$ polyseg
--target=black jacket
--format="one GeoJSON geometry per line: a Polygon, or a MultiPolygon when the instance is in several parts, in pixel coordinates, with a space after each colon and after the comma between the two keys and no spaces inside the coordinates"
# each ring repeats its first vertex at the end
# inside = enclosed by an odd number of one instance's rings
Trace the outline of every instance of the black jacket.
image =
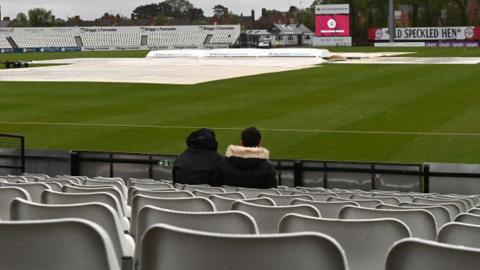
{"type": "Polygon", "coordinates": [[[174,183],[178,183],[195,185],[202,184],[208,184],[213,186],[218,185],[218,167],[222,157],[217,152],[217,144],[214,132],[207,129],[201,129],[189,135],[187,139],[187,150],[178,157],[175,162],[172,173],[172,179],[174,183]]]}
{"type": "Polygon", "coordinates": [[[257,153],[248,153],[249,149],[245,147],[231,146],[227,150],[227,157],[223,158],[220,164],[219,175],[220,181],[222,185],[252,188],[260,188],[265,189],[275,187],[277,187],[276,177],[274,167],[272,163],[268,159],[269,154],[267,149],[261,148],[256,148],[257,153]]]}

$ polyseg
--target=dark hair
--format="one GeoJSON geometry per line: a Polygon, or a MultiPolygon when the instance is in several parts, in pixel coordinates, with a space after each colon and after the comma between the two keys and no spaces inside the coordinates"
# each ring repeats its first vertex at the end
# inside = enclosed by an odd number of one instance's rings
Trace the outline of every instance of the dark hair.
{"type": "Polygon", "coordinates": [[[214,151],[217,151],[217,144],[218,144],[215,137],[215,132],[212,130],[204,128],[198,130],[193,132],[188,136],[186,141],[188,148],[199,149],[214,151]]]}
{"type": "Polygon", "coordinates": [[[241,138],[243,146],[248,147],[258,147],[260,143],[261,139],[261,135],[258,129],[254,127],[251,127],[247,128],[242,131],[241,138]]]}

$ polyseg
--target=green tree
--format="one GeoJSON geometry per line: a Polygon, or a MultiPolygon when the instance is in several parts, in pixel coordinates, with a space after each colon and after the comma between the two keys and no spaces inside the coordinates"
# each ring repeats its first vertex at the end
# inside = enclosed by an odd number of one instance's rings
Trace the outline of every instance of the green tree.
{"type": "Polygon", "coordinates": [[[160,26],[167,25],[168,21],[168,18],[166,16],[162,15],[158,15],[155,19],[155,25],[160,26]]]}
{"type": "Polygon", "coordinates": [[[54,23],[53,15],[51,10],[47,10],[43,8],[36,8],[28,10],[29,24],[32,27],[45,27],[52,26],[54,23]]]}
{"type": "Polygon", "coordinates": [[[15,26],[18,27],[24,27],[28,26],[28,19],[26,14],[24,13],[19,13],[16,15],[15,22],[15,26]]]}

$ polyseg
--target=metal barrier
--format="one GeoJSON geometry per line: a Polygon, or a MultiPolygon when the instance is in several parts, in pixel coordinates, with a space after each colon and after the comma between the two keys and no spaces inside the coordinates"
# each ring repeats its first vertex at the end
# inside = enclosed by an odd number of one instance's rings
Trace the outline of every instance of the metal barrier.
{"type": "Polygon", "coordinates": [[[24,136],[19,135],[5,134],[0,134],[0,175],[15,174],[21,174],[25,172],[25,143],[24,136]]]}

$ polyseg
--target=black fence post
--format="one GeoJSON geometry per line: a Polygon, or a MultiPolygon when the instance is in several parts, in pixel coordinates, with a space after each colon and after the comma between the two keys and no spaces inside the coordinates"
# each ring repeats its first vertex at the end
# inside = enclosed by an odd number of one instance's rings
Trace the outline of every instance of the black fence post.
{"type": "Polygon", "coordinates": [[[293,168],[294,170],[294,185],[295,187],[304,185],[303,184],[303,162],[299,161],[295,161],[294,164],[293,168]]]}
{"type": "Polygon", "coordinates": [[[429,164],[424,164],[423,167],[423,193],[430,193],[430,168],[429,164]]]}
{"type": "Polygon", "coordinates": [[[21,168],[22,174],[26,172],[26,168],[25,147],[25,139],[22,135],[21,140],[21,168]]]}
{"type": "Polygon", "coordinates": [[[71,170],[70,175],[74,176],[78,176],[79,174],[79,165],[78,152],[72,151],[70,151],[70,164],[71,170]]]}

